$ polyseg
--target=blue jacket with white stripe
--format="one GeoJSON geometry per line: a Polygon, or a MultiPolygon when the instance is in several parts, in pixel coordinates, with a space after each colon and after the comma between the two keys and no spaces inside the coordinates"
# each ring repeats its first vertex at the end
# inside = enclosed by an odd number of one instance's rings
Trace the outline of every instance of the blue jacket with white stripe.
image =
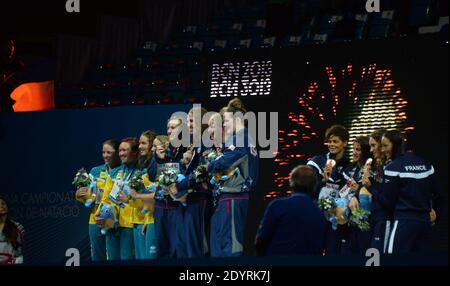
{"type": "Polygon", "coordinates": [[[439,195],[439,191],[436,180],[435,173],[433,166],[421,158],[411,153],[405,153],[386,165],[384,171],[384,177],[379,190],[373,194],[383,206],[394,211],[394,219],[404,219],[429,222],[433,195],[439,195]]]}
{"type": "MultiPolygon", "coordinates": [[[[325,185],[322,181],[323,177],[323,169],[326,164],[328,159],[333,159],[331,152],[326,154],[320,155],[315,156],[307,162],[307,165],[311,167],[315,170],[317,177],[317,184],[314,192],[312,195],[313,199],[317,199],[319,195],[320,191],[325,185]]],[[[326,184],[330,185],[337,190],[339,190],[345,185],[347,181],[343,175],[344,170],[349,166],[349,160],[345,157],[338,161],[337,161],[335,166],[332,171],[326,184]]]]}

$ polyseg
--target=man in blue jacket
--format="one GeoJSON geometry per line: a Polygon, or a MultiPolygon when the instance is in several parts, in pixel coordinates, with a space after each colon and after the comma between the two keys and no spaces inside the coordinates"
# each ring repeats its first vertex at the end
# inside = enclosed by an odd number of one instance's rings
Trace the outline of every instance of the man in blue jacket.
{"type": "Polygon", "coordinates": [[[256,237],[256,251],[258,255],[276,256],[322,255],[324,249],[326,229],[326,221],[323,213],[316,205],[311,198],[317,181],[315,171],[309,166],[301,165],[293,169],[290,175],[290,185],[294,193],[291,197],[273,200],[268,206],[256,237]]]}

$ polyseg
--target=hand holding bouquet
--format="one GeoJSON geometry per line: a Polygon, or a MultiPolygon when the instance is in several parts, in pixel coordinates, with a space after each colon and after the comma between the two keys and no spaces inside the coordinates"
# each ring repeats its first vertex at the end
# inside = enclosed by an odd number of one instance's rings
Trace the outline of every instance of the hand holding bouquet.
{"type": "Polygon", "coordinates": [[[199,165],[194,171],[192,175],[192,179],[194,180],[196,184],[200,184],[207,183],[210,181],[210,175],[209,173],[206,165],[199,165]]]}
{"type": "Polygon", "coordinates": [[[76,195],[78,200],[82,203],[89,208],[96,199],[96,183],[94,177],[86,172],[85,168],[80,168],[76,174],[72,184],[76,187],[77,191],[76,195]]]}
{"type": "Polygon", "coordinates": [[[158,186],[165,190],[170,186],[177,181],[179,172],[177,169],[173,168],[164,168],[161,173],[158,177],[157,182],[158,180],[158,186]]]}
{"type": "Polygon", "coordinates": [[[357,209],[352,210],[350,215],[349,222],[350,225],[358,227],[358,228],[363,231],[367,231],[371,229],[370,228],[369,217],[370,213],[364,209],[360,208],[355,208],[357,209]]]}
{"type": "Polygon", "coordinates": [[[175,184],[179,178],[179,170],[174,168],[164,168],[158,178],[158,186],[160,187],[158,191],[156,192],[155,197],[157,199],[161,199],[165,197],[163,196],[170,195],[176,201],[180,201],[181,197],[178,197],[179,195],[177,190],[175,184]]]}
{"type": "Polygon", "coordinates": [[[319,208],[326,212],[333,212],[336,208],[336,203],[334,199],[330,197],[323,197],[319,199],[319,208]]]}

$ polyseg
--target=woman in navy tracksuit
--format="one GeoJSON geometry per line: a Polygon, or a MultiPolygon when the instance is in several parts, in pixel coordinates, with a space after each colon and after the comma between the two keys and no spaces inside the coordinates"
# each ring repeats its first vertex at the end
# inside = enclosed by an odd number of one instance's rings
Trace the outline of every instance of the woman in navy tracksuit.
{"type": "MultiPolygon", "coordinates": [[[[385,253],[391,227],[392,212],[391,212],[381,204],[378,197],[372,195],[371,217],[370,222],[372,235],[370,247],[378,249],[381,253],[385,253]]],[[[364,187],[373,195],[380,187],[383,177],[383,168],[386,160],[381,149],[381,139],[386,130],[380,129],[373,132],[370,136],[369,140],[370,150],[372,154],[373,160],[370,168],[365,169],[362,181],[364,187]]]]}
{"type": "MultiPolygon", "coordinates": [[[[155,195],[154,212],[154,223],[156,235],[157,258],[177,258],[177,249],[179,242],[177,238],[179,237],[177,226],[181,219],[177,210],[179,206],[179,202],[173,201],[168,195],[161,197],[155,195]]],[[[165,168],[174,168],[180,170],[180,164],[179,162],[183,154],[180,148],[173,148],[169,142],[169,137],[165,136],[157,136],[154,141],[153,146],[155,153],[148,168],[149,181],[155,182],[161,171],[165,168]]]]}
{"type": "Polygon", "coordinates": [[[223,125],[226,136],[223,154],[209,164],[207,169],[212,173],[221,177],[226,176],[215,188],[214,195],[214,199],[217,203],[216,208],[211,220],[211,233],[210,240],[212,257],[223,257],[240,256],[243,254],[244,232],[248,208],[249,192],[255,189],[259,170],[259,159],[256,147],[249,136],[248,131],[244,124],[243,118],[234,118],[233,114],[237,112],[245,113],[246,111],[239,99],[233,99],[224,110],[223,125]]]}
{"type": "MultiPolygon", "coordinates": [[[[321,189],[325,186],[337,192],[347,183],[343,176],[343,171],[349,166],[349,161],[345,156],[345,150],[349,137],[348,131],[342,125],[333,125],[326,131],[325,136],[329,151],[327,154],[314,156],[314,157],[306,163],[315,170],[318,180],[313,196],[314,200],[318,198],[321,189]],[[334,159],[335,165],[330,162],[334,159]]],[[[327,223],[326,246],[326,254],[351,254],[351,247],[350,230],[348,225],[339,225],[337,229],[333,231],[331,223],[327,223]]]]}
{"type": "Polygon", "coordinates": [[[389,253],[431,252],[431,236],[432,232],[430,218],[430,213],[432,209],[432,203],[433,195],[438,196],[440,193],[436,180],[433,166],[421,158],[411,153],[404,153],[403,135],[399,131],[393,130],[385,133],[382,139],[382,145],[383,151],[387,158],[390,162],[386,166],[384,172],[384,178],[380,189],[373,195],[378,198],[381,204],[393,211],[393,224],[387,249],[388,254],[389,253]]]}
{"type": "MultiPolygon", "coordinates": [[[[362,186],[363,169],[366,162],[370,155],[369,137],[361,136],[355,139],[353,143],[352,162],[343,172],[344,179],[347,181],[347,185],[351,188],[354,194],[349,204],[349,209],[359,208],[359,192],[362,186]]],[[[352,252],[356,253],[365,254],[366,250],[370,248],[371,230],[363,231],[350,225],[351,238],[352,252]]]]}
{"type": "Polygon", "coordinates": [[[183,154],[182,167],[185,179],[176,183],[177,191],[185,192],[190,191],[186,197],[186,203],[182,204],[178,207],[179,215],[182,219],[179,223],[179,242],[176,255],[180,258],[192,258],[205,256],[209,250],[207,240],[207,229],[210,217],[211,191],[196,184],[192,179],[192,175],[198,166],[205,163],[202,155],[206,148],[201,142],[201,137],[207,126],[201,124],[201,120],[207,112],[204,108],[199,108],[195,107],[188,112],[187,123],[191,137],[191,142],[195,143],[197,138],[200,146],[190,148],[183,154]],[[195,139],[194,136],[200,136],[195,139]]]}

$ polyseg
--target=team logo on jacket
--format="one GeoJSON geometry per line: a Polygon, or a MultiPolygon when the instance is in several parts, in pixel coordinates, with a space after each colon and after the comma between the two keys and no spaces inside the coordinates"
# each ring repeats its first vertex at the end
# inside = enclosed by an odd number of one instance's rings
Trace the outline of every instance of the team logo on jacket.
{"type": "Polygon", "coordinates": [[[405,166],[405,170],[408,171],[425,171],[427,170],[426,166],[422,165],[418,166],[405,166]]]}
{"type": "Polygon", "coordinates": [[[231,145],[227,148],[229,148],[229,150],[234,151],[236,147],[233,145],[231,145]]]}
{"type": "Polygon", "coordinates": [[[256,147],[250,147],[250,153],[254,156],[256,156],[254,157],[258,156],[258,153],[256,147]]]}

